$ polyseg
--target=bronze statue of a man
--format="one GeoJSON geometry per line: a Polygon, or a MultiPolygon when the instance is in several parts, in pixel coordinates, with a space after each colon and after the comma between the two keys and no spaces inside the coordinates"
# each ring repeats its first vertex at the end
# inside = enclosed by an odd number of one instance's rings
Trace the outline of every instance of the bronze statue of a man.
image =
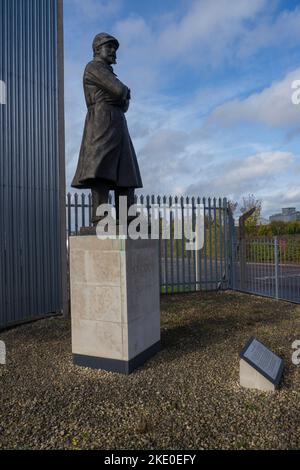
{"type": "Polygon", "coordinates": [[[119,46],[117,39],[106,33],[100,33],[95,38],[93,42],[94,59],[86,65],[83,81],[87,109],[87,113],[77,169],[74,177],[71,186],[78,189],[91,188],[93,205],[92,221],[95,226],[100,218],[96,216],[97,207],[101,204],[107,203],[110,189],[115,191],[116,211],[118,220],[119,207],[118,202],[121,195],[127,196],[128,207],[134,203],[134,188],[142,188],[142,182],[135,152],[128,130],[124,113],[128,110],[130,99],[130,89],[121,82],[114,73],[111,64],[116,64],[116,52],[119,46]]]}

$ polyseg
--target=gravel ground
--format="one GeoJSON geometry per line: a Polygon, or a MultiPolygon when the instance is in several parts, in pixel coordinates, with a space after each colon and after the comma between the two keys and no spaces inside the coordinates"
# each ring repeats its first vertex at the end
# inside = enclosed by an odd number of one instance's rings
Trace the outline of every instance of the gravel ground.
{"type": "Polygon", "coordinates": [[[0,448],[35,449],[227,449],[287,449],[300,447],[300,366],[291,364],[292,342],[300,337],[300,306],[228,291],[215,293],[197,293],[166,296],[162,297],[162,351],[129,376],[76,367],[72,365],[69,321],[55,317],[29,324],[1,333],[0,338],[6,342],[8,353],[8,364],[0,367],[0,448]],[[251,335],[255,335],[285,360],[284,376],[280,389],[274,394],[239,388],[239,351],[251,335]]]}

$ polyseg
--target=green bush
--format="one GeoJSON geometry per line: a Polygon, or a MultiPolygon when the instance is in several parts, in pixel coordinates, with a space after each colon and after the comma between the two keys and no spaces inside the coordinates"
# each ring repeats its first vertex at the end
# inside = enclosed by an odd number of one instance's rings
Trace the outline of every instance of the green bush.
{"type": "Polygon", "coordinates": [[[272,227],[269,225],[260,225],[258,229],[258,236],[270,237],[273,236],[272,227]]]}
{"type": "Polygon", "coordinates": [[[272,221],[270,224],[258,226],[256,233],[252,226],[250,230],[246,225],[246,232],[249,237],[257,235],[258,236],[270,237],[274,236],[293,235],[300,234],[300,222],[298,221],[285,222],[281,221],[272,221]]]}
{"type": "Polygon", "coordinates": [[[296,234],[300,234],[300,222],[296,221],[291,221],[293,222],[288,222],[286,225],[287,234],[292,234],[290,235],[296,234]]]}
{"type": "Polygon", "coordinates": [[[272,235],[276,236],[277,235],[283,235],[287,233],[287,223],[282,221],[272,221],[270,224],[272,231],[272,235]]]}

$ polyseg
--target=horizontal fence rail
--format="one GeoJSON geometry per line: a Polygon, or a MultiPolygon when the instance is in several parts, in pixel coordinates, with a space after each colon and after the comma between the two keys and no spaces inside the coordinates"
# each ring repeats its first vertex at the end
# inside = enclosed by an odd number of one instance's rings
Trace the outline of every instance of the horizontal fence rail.
{"type": "MultiPolygon", "coordinates": [[[[170,211],[169,227],[170,233],[170,239],[162,238],[164,220],[160,214],[159,228],[160,284],[162,293],[170,293],[207,290],[225,289],[231,287],[231,263],[232,253],[231,244],[233,225],[231,213],[226,198],[174,197],[147,195],[135,196],[135,203],[142,205],[146,208],[146,213],[149,222],[152,207],[169,208],[176,206],[179,213],[179,220],[183,221],[183,216],[186,205],[190,205],[193,216],[196,212],[196,205],[203,205],[204,222],[203,237],[203,249],[197,250],[187,250],[187,240],[183,238],[179,239],[174,237],[174,212],[170,211]]],[[[80,235],[80,227],[91,226],[92,204],[91,194],[81,194],[80,196],[76,193],[72,194],[68,193],[66,207],[67,217],[67,226],[68,236],[80,235]]]]}
{"type": "Polygon", "coordinates": [[[243,240],[238,240],[235,245],[234,256],[234,275],[233,288],[238,290],[284,300],[300,303],[300,236],[289,236],[253,238],[247,238],[243,240]]]}

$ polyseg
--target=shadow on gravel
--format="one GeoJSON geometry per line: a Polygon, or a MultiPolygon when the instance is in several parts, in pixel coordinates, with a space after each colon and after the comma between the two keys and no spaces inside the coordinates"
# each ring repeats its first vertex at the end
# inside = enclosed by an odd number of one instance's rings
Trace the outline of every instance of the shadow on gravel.
{"type": "MultiPolygon", "coordinates": [[[[220,345],[230,338],[234,344],[239,343],[238,335],[242,338],[241,347],[244,340],[260,331],[263,337],[265,330],[277,328],[284,320],[291,321],[291,316],[299,307],[292,304],[271,301],[241,294],[238,299],[242,303],[233,306],[229,304],[233,299],[233,295],[228,295],[228,302],[223,297],[218,308],[216,308],[216,299],[214,299],[214,311],[210,306],[210,300],[205,298],[201,299],[198,293],[198,306],[195,310],[195,293],[190,300],[187,295],[184,304],[184,309],[190,313],[185,319],[185,315],[176,316],[182,302],[182,296],[178,296],[179,303],[174,302],[175,307],[173,312],[169,303],[164,322],[169,326],[162,325],[161,335],[162,351],[172,354],[172,357],[178,357],[183,354],[197,351],[210,346],[220,345]],[[249,309],[246,304],[248,299],[249,309]],[[202,302],[204,307],[202,312],[202,302]]],[[[162,304],[162,311],[164,308],[165,298],[162,304]]]]}

